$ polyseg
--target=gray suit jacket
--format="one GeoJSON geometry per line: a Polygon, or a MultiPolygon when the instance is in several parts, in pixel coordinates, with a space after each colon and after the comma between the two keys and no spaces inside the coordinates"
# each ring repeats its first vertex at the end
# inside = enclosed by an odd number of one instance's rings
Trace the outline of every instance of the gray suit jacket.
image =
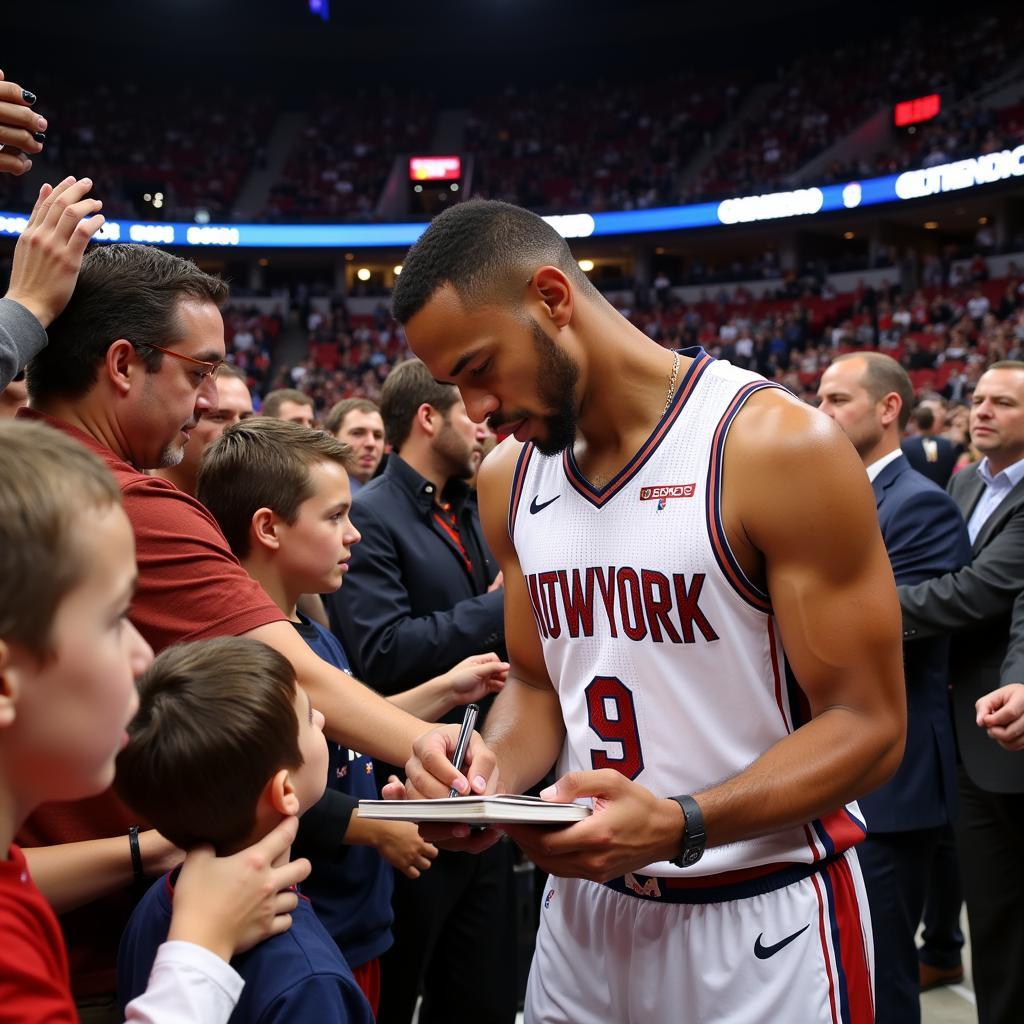
{"type": "MultiPolygon", "coordinates": [[[[899,587],[905,639],[952,635],[950,671],[959,754],[971,779],[983,790],[1002,793],[1024,792],[1024,754],[1005,751],[975,724],[975,701],[986,693],[1008,682],[1024,682],[1024,481],[1018,484],[991,515],[972,545],[972,562],[963,569],[910,586],[899,587]]],[[[985,487],[974,464],[954,475],[948,489],[967,521],[985,487]]]]}

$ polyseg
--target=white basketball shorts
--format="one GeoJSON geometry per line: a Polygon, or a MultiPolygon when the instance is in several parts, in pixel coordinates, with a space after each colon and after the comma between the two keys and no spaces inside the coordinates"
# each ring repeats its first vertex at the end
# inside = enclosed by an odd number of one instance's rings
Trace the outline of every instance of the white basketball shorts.
{"type": "Polygon", "coordinates": [[[672,888],[672,880],[633,875],[605,884],[550,877],[542,899],[541,919],[526,997],[525,1024],[870,1024],[874,1020],[872,942],[867,900],[855,852],[850,850],[828,862],[791,868],[750,881],[714,888],[672,888]]]}

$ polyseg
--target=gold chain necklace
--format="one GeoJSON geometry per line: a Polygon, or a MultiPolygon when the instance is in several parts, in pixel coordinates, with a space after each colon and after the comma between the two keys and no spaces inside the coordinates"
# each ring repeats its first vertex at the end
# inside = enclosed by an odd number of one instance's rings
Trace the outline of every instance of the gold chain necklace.
{"type": "Polygon", "coordinates": [[[669,382],[665,405],[663,412],[663,416],[668,410],[675,392],[676,383],[679,369],[680,361],[678,353],[674,353],[674,359],[673,366],[669,382]]]}

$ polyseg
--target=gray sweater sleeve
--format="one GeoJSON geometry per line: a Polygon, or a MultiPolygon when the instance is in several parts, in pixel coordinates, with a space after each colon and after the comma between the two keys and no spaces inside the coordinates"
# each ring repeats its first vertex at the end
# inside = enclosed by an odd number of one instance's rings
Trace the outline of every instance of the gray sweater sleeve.
{"type": "Polygon", "coordinates": [[[47,342],[46,332],[33,314],[19,303],[10,299],[0,298],[0,390],[5,388],[17,373],[21,371],[30,360],[44,348],[47,342]]]}

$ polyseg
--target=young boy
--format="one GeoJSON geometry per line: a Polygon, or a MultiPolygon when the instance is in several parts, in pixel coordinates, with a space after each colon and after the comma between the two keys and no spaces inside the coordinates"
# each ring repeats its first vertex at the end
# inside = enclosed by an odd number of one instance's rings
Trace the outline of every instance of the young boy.
{"type": "MultiPolygon", "coordinates": [[[[44,801],[81,799],[102,792],[113,780],[115,758],[137,704],[133,680],[149,663],[153,654],[126,617],[136,574],[133,538],[116,483],[100,461],[75,441],[44,425],[14,421],[0,423],[0,937],[0,1020],[71,1022],[79,1019],[71,995],[66,949],[55,916],[29,875],[23,853],[11,840],[26,817],[44,801]]],[[[225,962],[238,947],[284,929],[295,896],[276,892],[304,877],[305,864],[273,869],[268,864],[287,849],[296,830],[293,818],[259,845],[267,866],[254,869],[250,851],[243,857],[217,861],[204,852],[189,858],[182,872],[183,898],[155,960],[148,991],[127,1009],[129,1019],[227,1021],[243,983],[225,962]]],[[[130,845],[127,835],[117,852],[128,862],[130,845]]],[[[107,857],[107,871],[117,877],[117,856],[107,857]]]]}
{"type": "MultiPolygon", "coordinates": [[[[258,581],[321,658],[350,672],[347,656],[335,636],[297,611],[300,595],[334,592],[342,583],[351,546],[361,538],[347,517],[351,499],[347,470],[351,449],[328,434],[279,420],[258,417],[231,427],[203,453],[196,494],[217,521],[245,570],[258,581]]],[[[303,888],[348,961],[374,1008],[379,997],[379,957],[390,945],[392,875],[384,860],[413,878],[428,867],[437,849],[422,840],[416,827],[407,823],[363,821],[353,814],[343,841],[352,847],[339,858],[327,859],[314,857],[311,877],[303,888]]],[[[443,675],[393,699],[427,720],[501,687],[508,666],[491,654],[472,657],[443,675]]],[[[333,743],[328,785],[358,798],[377,798],[371,759],[333,743]]]]}
{"type": "MultiPolygon", "coordinates": [[[[222,855],[233,853],[269,832],[282,816],[299,815],[320,799],[325,789],[328,755],[321,714],[313,709],[288,660],[268,646],[249,638],[227,637],[166,648],[139,680],[140,709],[129,729],[129,740],[118,759],[117,789],[124,800],[183,850],[208,842],[222,855]]],[[[289,932],[269,938],[231,962],[247,983],[231,1020],[237,1024],[314,1020],[321,1024],[370,1024],[373,1015],[346,962],[305,898],[300,896],[289,932]]],[[[131,915],[118,955],[118,992],[122,1003],[131,999],[145,986],[158,948],[167,935],[175,896],[175,871],[153,884],[131,915]]]]}

